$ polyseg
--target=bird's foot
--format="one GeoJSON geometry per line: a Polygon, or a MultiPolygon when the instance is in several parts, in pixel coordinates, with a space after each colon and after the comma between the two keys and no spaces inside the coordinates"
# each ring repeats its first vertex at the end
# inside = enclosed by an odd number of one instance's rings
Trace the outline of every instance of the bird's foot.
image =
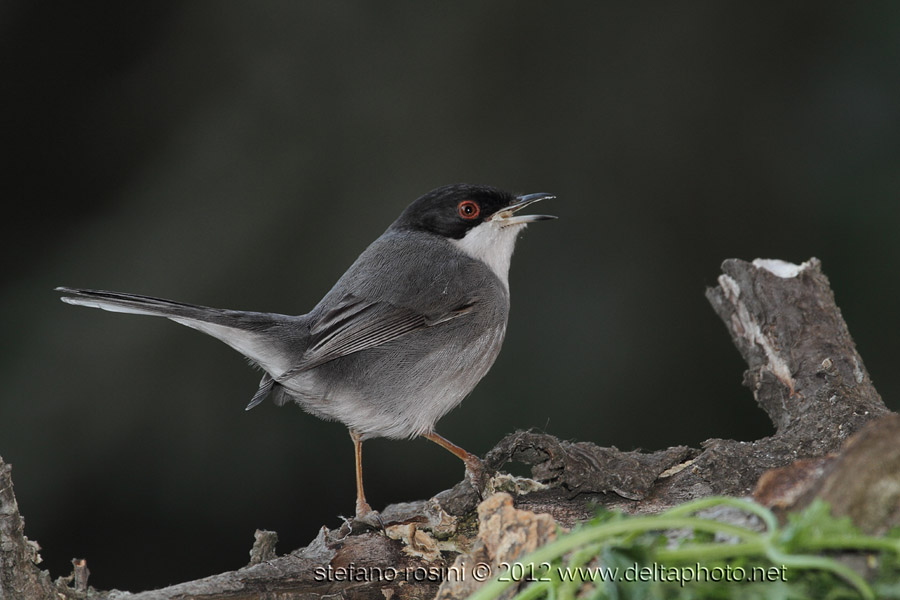
{"type": "Polygon", "coordinates": [[[355,530],[359,531],[369,529],[384,530],[385,526],[382,518],[379,512],[374,510],[366,501],[362,500],[357,502],[356,513],[353,519],[349,521],[349,526],[351,531],[355,530]]]}
{"type": "Polygon", "coordinates": [[[481,459],[471,453],[465,460],[465,476],[467,480],[477,493],[479,497],[483,498],[483,494],[490,478],[491,474],[481,459]]]}
{"type": "Polygon", "coordinates": [[[362,514],[357,514],[352,518],[340,517],[343,519],[343,523],[339,530],[339,538],[343,538],[354,534],[358,534],[373,530],[378,531],[384,531],[385,527],[384,522],[379,512],[371,509],[367,512],[362,514]]]}

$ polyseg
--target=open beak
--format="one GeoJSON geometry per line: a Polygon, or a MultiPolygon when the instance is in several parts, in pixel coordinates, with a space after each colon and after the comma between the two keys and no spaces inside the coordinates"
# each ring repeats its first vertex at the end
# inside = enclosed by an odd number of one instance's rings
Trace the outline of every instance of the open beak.
{"type": "Polygon", "coordinates": [[[505,226],[517,224],[523,224],[535,221],[555,219],[557,216],[528,214],[529,215],[516,215],[515,213],[532,204],[541,200],[556,198],[555,195],[544,193],[533,193],[517,197],[515,202],[508,206],[496,212],[487,219],[489,221],[497,221],[501,226],[505,226]]]}

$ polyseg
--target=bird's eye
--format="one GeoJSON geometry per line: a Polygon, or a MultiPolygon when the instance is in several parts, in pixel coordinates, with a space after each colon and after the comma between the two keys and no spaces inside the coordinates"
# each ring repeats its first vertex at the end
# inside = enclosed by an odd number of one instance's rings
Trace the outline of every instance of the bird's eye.
{"type": "Polygon", "coordinates": [[[458,213],[461,218],[470,220],[478,217],[480,213],[480,208],[478,204],[471,200],[466,200],[459,203],[458,208],[458,213]]]}

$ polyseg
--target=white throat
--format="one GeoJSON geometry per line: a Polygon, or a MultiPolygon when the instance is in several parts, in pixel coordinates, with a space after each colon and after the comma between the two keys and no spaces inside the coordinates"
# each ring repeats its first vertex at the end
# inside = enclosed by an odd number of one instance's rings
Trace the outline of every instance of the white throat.
{"type": "Polygon", "coordinates": [[[463,238],[458,240],[451,240],[460,250],[469,256],[485,263],[496,275],[508,291],[508,274],[517,236],[527,224],[523,223],[504,225],[497,221],[486,221],[469,230],[463,238]]]}

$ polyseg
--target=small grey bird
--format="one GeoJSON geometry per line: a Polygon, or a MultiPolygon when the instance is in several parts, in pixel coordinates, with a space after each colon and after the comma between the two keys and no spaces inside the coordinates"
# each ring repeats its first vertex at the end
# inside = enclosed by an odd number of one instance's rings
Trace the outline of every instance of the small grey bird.
{"type": "Polygon", "coordinates": [[[247,407],[248,411],[270,396],[278,407],[292,401],[319,418],[339,421],[348,427],[355,447],[357,496],[356,518],[370,523],[376,514],[366,501],[362,484],[361,441],[375,437],[400,438],[426,437],[464,460],[468,476],[480,476],[483,469],[480,459],[435,433],[434,424],[467,396],[495,362],[504,338],[509,310],[508,272],[517,234],[530,222],[554,218],[546,215],[516,215],[518,211],[537,201],[555,197],[544,193],[517,196],[486,185],[456,184],[435,189],[414,201],[385,232],[368,247],[309,314],[295,316],[212,308],[131,294],[59,287],[64,302],[116,312],[161,316],[213,336],[237,350],[264,371],[260,386],[247,407]]]}

